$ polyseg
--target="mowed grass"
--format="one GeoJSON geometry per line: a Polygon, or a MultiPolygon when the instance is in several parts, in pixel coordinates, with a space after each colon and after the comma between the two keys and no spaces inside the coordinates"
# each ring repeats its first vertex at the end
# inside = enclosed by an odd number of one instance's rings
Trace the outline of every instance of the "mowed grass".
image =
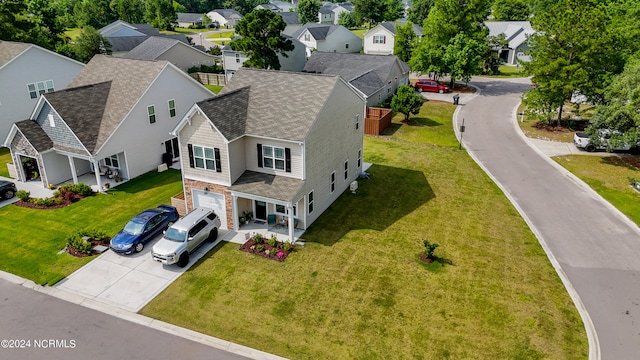
{"type": "Polygon", "coordinates": [[[9,177],[9,172],[7,166],[8,163],[12,163],[13,162],[11,156],[9,148],[4,147],[0,147],[0,176],[7,177],[9,177]]]}
{"type": "Polygon", "coordinates": [[[66,246],[66,237],[75,230],[93,228],[105,231],[112,236],[123,227],[129,219],[144,209],[154,207],[162,203],[170,203],[170,198],[182,190],[180,174],[178,170],[170,170],[162,173],[152,172],[111,189],[109,194],[100,194],[83,199],[79,202],[63,208],[47,210],[31,209],[10,205],[0,208],[0,233],[2,237],[0,244],[0,251],[3,255],[0,264],[0,269],[34,281],[39,284],[52,284],[60,280],[91,260],[94,257],[77,258],[65,253],[57,254],[66,246]]]}
{"type": "Polygon", "coordinates": [[[600,195],[633,221],[640,226],[640,194],[629,186],[628,178],[640,179],[640,170],[637,165],[640,163],[636,157],[632,158],[623,158],[615,156],[606,156],[567,155],[554,157],[554,160],[586,183],[600,195]]]}
{"type": "Polygon", "coordinates": [[[208,88],[211,91],[216,94],[220,93],[219,92],[224,86],[217,85],[213,85],[205,84],[203,85],[208,88]]]}
{"type": "Polygon", "coordinates": [[[397,117],[388,133],[381,137],[365,137],[365,161],[373,163],[370,180],[361,180],[357,195],[346,191],[311,227],[302,238],[306,244],[280,263],[240,252],[237,244],[221,243],[140,312],[145,315],[237,343],[292,359],[587,359],[588,351],[586,335],[578,313],[536,239],[517,212],[500,191],[462,149],[458,150],[451,123],[454,105],[429,101],[409,124],[401,124],[397,117]],[[440,261],[425,267],[418,259],[424,238],[441,245],[435,252],[440,261]]]}
{"type": "Polygon", "coordinates": [[[230,39],[234,37],[234,31],[227,31],[225,32],[215,33],[207,36],[207,39],[230,39]]]}

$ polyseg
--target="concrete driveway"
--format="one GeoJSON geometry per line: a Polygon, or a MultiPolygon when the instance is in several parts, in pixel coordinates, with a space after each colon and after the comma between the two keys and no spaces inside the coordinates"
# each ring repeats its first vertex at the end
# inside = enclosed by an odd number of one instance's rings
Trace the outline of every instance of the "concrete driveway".
{"type": "Polygon", "coordinates": [[[503,190],[536,235],[566,287],[583,319],[589,340],[590,359],[638,359],[640,352],[640,313],[640,231],[638,227],[581,181],[551,160],[541,151],[530,146],[515,123],[516,110],[521,94],[530,87],[529,79],[500,79],[476,78],[472,83],[481,90],[479,95],[460,106],[455,115],[456,129],[464,117],[466,128],[462,143],[473,158],[503,190]]]}
{"type": "Polygon", "coordinates": [[[150,253],[153,245],[160,239],[161,235],[147,244],[142,252],[129,255],[121,255],[108,250],[66,278],[54,285],[55,288],[132,312],[137,312],[186,271],[205,254],[224,239],[234,234],[226,230],[220,230],[218,240],[212,243],[205,243],[195,252],[191,254],[189,264],[183,269],[175,265],[167,266],[153,260],[150,253]]]}

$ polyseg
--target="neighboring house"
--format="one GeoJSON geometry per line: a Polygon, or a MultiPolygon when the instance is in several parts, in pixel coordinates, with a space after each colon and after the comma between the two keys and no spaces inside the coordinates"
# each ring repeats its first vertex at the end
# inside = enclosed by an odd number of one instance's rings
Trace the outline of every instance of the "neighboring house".
{"type": "MultiPolygon", "coordinates": [[[[283,34],[284,37],[292,41],[294,46],[293,50],[286,53],[288,57],[284,57],[282,54],[278,54],[278,58],[281,66],[280,70],[285,71],[299,72],[303,70],[306,62],[306,46],[294,38],[283,34]]],[[[231,79],[236,72],[249,57],[244,52],[232,50],[228,44],[222,51],[222,58],[224,71],[227,83],[231,79]]]]}
{"type": "MultiPolygon", "coordinates": [[[[396,22],[385,22],[377,25],[364,34],[364,54],[388,55],[392,55],[394,52],[395,36],[397,32],[396,27],[398,25],[404,25],[396,22]]],[[[421,38],[423,34],[423,28],[413,23],[412,29],[418,38],[421,38]]]]}
{"type": "Polygon", "coordinates": [[[531,26],[530,21],[497,21],[495,22],[487,22],[483,23],[489,28],[489,36],[498,36],[502,33],[508,43],[506,48],[498,49],[494,49],[498,51],[500,58],[508,64],[514,65],[519,61],[528,62],[532,59],[527,53],[529,49],[528,40],[529,37],[536,33],[531,26]]]}
{"type": "Polygon", "coordinates": [[[299,14],[296,12],[291,11],[287,12],[275,12],[282,17],[286,25],[286,26],[282,33],[290,36],[303,26],[302,25],[299,20],[299,14]]]}
{"type": "Polygon", "coordinates": [[[394,55],[376,55],[358,54],[330,53],[317,51],[312,54],[304,68],[303,72],[339,75],[365,97],[367,106],[372,107],[392,96],[400,85],[409,85],[409,76],[410,70],[409,66],[394,55]]]}
{"type": "Polygon", "coordinates": [[[123,56],[124,58],[144,60],[164,60],[170,62],[177,67],[185,72],[191,67],[204,65],[209,66],[213,66],[220,57],[208,54],[198,49],[177,40],[161,37],[152,36],[123,56]]]}
{"type": "Polygon", "coordinates": [[[157,168],[161,164],[164,153],[170,153],[175,158],[179,157],[177,142],[170,132],[195,102],[211,97],[212,92],[167,61],[148,61],[116,58],[97,54],[64,90],[42,94],[29,120],[20,121],[13,125],[5,141],[10,150],[18,181],[40,181],[45,188],[49,184],[57,184],[71,180],[77,184],[79,176],[95,171],[96,182],[101,189],[105,181],[100,174],[106,166],[123,179],[130,179],[157,168]]]}
{"type": "Polygon", "coordinates": [[[293,241],[294,228],[307,229],[362,173],[364,99],[339,76],[331,76],[244,68],[239,70],[218,96],[196,103],[172,132],[179,138],[185,199],[187,210],[202,206],[213,208],[220,217],[225,227],[236,230],[240,228],[239,217],[245,211],[251,211],[255,220],[267,222],[269,214],[288,219],[289,239],[293,241]]]}
{"type": "Polygon", "coordinates": [[[313,51],[348,53],[359,53],[362,49],[362,39],[361,39],[343,26],[337,25],[329,25],[306,23],[291,36],[304,43],[307,48],[307,56],[309,57],[313,51]]]}
{"type": "Polygon", "coordinates": [[[257,5],[254,9],[256,10],[265,9],[277,12],[282,10],[277,6],[273,4],[269,3],[264,3],[266,4],[261,4],[257,5]]]}
{"type": "Polygon", "coordinates": [[[340,18],[340,14],[345,12],[350,14],[354,11],[354,7],[352,3],[348,2],[342,2],[344,3],[339,3],[331,4],[330,7],[334,14],[334,24],[338,25],[339,20],[340,18]]]}
{"type": "Polygon", "coordinates": [[[0,142],[5,139],[13,123],[29,118],[41,94],[65,88],[84,67],[84,64],[33,44],[7,41],[0,41],[0,142]]]}
{"type": "Polygon", "coordinates": [[[335,15],[331,8],[326,6],[321,6],[318,11],[318,23],[321,24],[334,24],[335,20],[335,15]]]}
{"type": "Polygon", "coordinates": [[[110,42],[111,46],[112,56],[117,57],[121,57],[122,56],[146,40],[149,36],[160,36],[175,39],[183,42],[187,44],[189,43],[185,35],[183,34],[168,35],[160,34],[159,30],[147,24],[130,24],[121,20],[118,20],[98,30],[100,34],[106,38],[110,42]]]}
{"type": "Polygon", "coordinates": [[[202,26],[203,24],[202,20],[203,14],[197,13],[177,13],[177,26],[183,28],[202,26]]]}
{"type": "Polygon", "coordinates": [[[216,9],[211,11],[206,15],[211,19],[213,23],[216,23],[220,27],[233,28],[237,23],[243,16],[237,11],[232,9],[216,9]]]}

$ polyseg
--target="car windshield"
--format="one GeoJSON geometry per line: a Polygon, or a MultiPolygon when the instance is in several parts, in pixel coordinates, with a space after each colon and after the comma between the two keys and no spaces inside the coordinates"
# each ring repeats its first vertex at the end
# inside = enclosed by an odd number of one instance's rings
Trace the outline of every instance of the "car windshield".
{"type": "Polygon", "coordinates": [[[130,234],[134,235],[138,235],[142,233],[144,228],[144,223],[136,222],[132,220],[127,223],[124,228],[124,231],[130,234]]]}
{"type": "Polygon", "coordinates": [[[174,228],[169,228],[166,232],[164,236],[167,239],[173,241],[180,242],[184,242],[186,238],[187,233],[183,230],[178,230],[174,228]]]}

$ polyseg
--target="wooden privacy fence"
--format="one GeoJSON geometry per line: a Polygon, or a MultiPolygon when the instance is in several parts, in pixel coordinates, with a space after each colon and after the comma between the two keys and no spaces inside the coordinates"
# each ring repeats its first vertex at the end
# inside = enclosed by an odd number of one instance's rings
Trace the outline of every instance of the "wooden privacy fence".
{"type": "Polygon", "coordinates": [[[369,135],[380,135],[391,123],[393,115],[392,110],[387,108],[383,108],[367,107],[366,113],[364,134],[369,135]]]}
{"type": "Polygon", "coordinates": [[[193,73],[188,74],[201,83],[207,85],[217,85],[222,86],[226,85],[226,79],[224,74],[208,73],[198,72],[193,73]]]}

